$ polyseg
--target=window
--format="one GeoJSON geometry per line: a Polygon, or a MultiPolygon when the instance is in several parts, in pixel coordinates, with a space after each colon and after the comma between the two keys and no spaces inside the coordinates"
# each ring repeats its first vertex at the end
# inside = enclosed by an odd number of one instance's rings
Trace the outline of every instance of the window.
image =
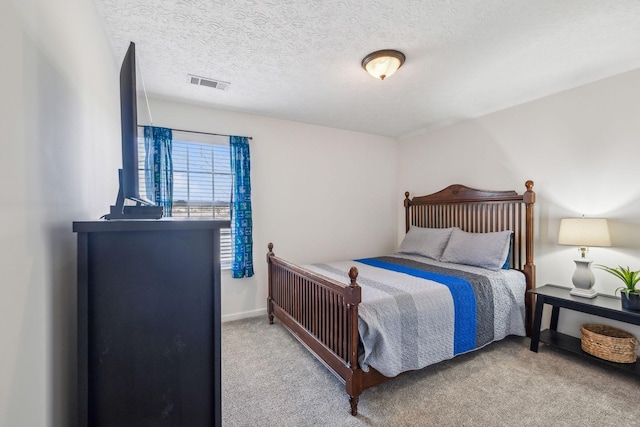
{"type": "MultiPolygon", "coordinates": [[[[230,164],[229,142],[227,137],[173,131],[172,153],[173,171],[173,217],[204,217],[230,220],[230,206],[232,182],[232,175],[230,164]]],[[[221,229],[221,268],[230,268],[232,255],[230,229],[221,229]]],[[[140,175],[140,193],[146,197],[144,177],[144,165],[145,153],[143,132],[139,132],[138,145],[140,175]]]]}

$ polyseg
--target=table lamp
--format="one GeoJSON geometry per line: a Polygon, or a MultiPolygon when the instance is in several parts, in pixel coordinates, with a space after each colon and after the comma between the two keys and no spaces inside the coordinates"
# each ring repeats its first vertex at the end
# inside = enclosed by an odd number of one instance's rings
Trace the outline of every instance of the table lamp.
{"type": "Polygon", "coordinates": [[[576,269],[572,277],[574,287],[570,292],[571,295],[592,298],[596,296],[597,292],[592,288],[595,282],[595,278],[590,268],[592,261],[586,258],[586,252],[588,252],[588,247],[600,247],[611,246],[611,242],[609,232],[607,219],[602,218],[569,218],[561,219],[558,240],[558,244],[563,245],[567,245],[578,246],[582,257],[573,261],[576,263],[576,269]]]}

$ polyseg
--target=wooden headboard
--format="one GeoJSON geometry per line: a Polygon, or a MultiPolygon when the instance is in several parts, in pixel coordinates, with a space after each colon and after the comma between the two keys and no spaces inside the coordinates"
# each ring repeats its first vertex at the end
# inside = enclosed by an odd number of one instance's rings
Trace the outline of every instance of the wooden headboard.
{"type": "MultiPolygon", "coordinates": [[[[535,194],[532,190],[534,183],[529,179],[525,184],[527,190],[521,195],[514,191],[489,191],[479,190],[460,185],[452,185],[436,193],[409,199],[409,192],[406,192],[404,201],[407,232],[411,226],[438,228],[458,227],[464,231],[477,233],[509,230],[513,231],[511,267],[522,271],[526,278],[527,290],[535,288],[535,266],[533,262],[534,247],[533,243],[534,239],[533,206],[535,202],[535,194]]],[[[534,303],[533,296],[527,292],[525,297],[527,334],[530,336],[534,303]]]]}

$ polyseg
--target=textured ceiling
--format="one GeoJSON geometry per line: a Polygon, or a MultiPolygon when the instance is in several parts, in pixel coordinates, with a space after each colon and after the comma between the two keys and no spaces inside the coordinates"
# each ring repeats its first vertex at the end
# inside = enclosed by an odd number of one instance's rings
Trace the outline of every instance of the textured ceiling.
{"type": "Polygon", "coordinates": [[[221,108],[400,138],[468,118],[476,117],[640,67],[640,1],[636,0],[288,0],[95,0],[113,49],[115,60],[119,64],[130,41],[135,41],[138,65],[148,94],[221,108]],[[360,66],[363,57],[378,49],[398,49],[407,56],[406,64],[394,75],[383,82],[369,76],[360,66]],[[232,83],[226,91],[189,84],[189,74],[232,83]]]}

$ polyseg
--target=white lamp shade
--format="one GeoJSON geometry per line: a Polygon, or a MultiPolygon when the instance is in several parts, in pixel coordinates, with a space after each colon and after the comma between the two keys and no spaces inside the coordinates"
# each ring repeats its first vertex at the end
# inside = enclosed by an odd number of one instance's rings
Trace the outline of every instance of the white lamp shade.
{"type": "Polygon", "coordinates": [[[584,247],[606,247],[611,246],[611,242],[607,219],[603,218],[566,218],[561,219],[558,240],[558,244],[563,245],[568,245],[584,247]]]}

